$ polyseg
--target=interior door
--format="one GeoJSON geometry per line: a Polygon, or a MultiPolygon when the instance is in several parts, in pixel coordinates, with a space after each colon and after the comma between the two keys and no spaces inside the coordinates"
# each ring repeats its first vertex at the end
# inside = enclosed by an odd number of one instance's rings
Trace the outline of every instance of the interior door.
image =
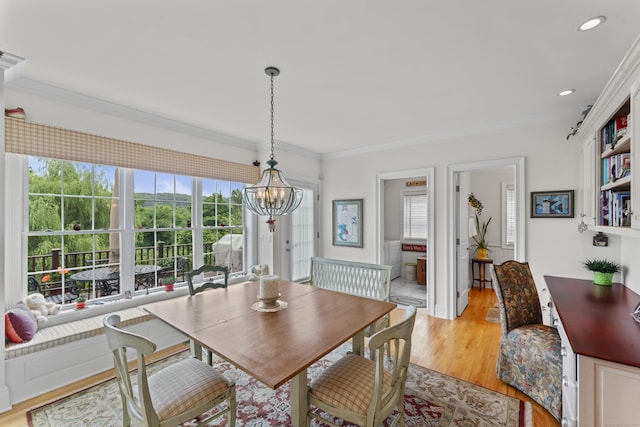
{"type": "Polygon", "coordinates": [[[289,180],[294,185],[303,190],[303,198],[299,207],[287,216],[283,224],[282,247],[284,252],[281,257],[282,261],[281,271],[285,274],[285,278],[292,281],[299,282],[307,280],[310,275],[310,259],[318,254],[318,248],[319,232],[317,224],[318,186],[314,184],[289,180]]]}
{"type": "Polygon", "coordinates": [[[469,266],[470,262],[469,257],[469,236],[470,218],[468,202],[468,195],[470,191],[470,176],[468,172],[462,172],[457,174],[456,199],[456,210],[457,214],[456,229],[457,256],[456,279],[457,297],[456,299],[457,315],[460,316],[468,304],[468,294],[471,284],[469,278],[469,266]]]}

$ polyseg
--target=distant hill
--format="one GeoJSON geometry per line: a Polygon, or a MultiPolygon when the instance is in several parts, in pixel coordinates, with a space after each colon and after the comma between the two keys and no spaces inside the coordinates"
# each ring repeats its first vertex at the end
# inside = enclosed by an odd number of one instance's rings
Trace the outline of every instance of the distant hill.
{"type": "Polygon", "coordinates": [[[154,200],[157,205],[172,205],[174,201],[182,203],[191,203],[192,197],[188,195],[183,194],[163,193],[158,193],[154,195],[153,193],[136,193],[135,198],[137,202],[142,202],[142,206],[145,207],[153,206],[154,200]]]}

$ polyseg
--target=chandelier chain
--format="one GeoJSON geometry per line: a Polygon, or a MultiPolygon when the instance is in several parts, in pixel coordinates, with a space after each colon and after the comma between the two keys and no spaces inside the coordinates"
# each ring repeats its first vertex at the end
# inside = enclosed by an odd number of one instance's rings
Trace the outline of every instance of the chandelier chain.
{"type": "Polygon", "coordinates": [[[271,101],[270,99],[271,114],[270,118],[271,120],[271,150],[270,159],[273,160],[274,158],[274,75],[275,74],[271,73],[270,77],[271,101]]]}

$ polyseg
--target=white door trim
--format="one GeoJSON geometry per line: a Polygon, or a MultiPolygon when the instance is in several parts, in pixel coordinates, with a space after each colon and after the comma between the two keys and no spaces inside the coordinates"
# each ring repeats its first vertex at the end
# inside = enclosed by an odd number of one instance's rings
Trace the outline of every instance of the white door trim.
{"type": "Polygon", "coordinates": [[[435,230],[434,222],[435,218],[434,208],[435,202],[435,170],[432,166],[431,168],[425,168],[388,172],[381,172],[376,175],[376,194],[377,198],[376,215],[376,233],[377,262],[382,264],[383,256],[384,230],[384,180],[401,179],[419,177],[426,177],[429,194],[428,218],[429,216],[427,247],[427,312],[432,315],[435,311],[435,230]]]}
{"type": "Polygon", "coordinates": [[[455,281],[456,255],[455,235],[457,218],[455,200],[456,194],[455,190],[456,185],[455,176],[459,172],[510,167],[514,168],[514,174],[516,190],[516,243],[514,247],[514,260],[525,261],[525,170],[525,157],[520,157],[484,161],[449,165],[447,169],[447,237],[447,282],[448,290],[446,294],[447,318],[451,320],[456,317],[456,285],[455,281]]]}

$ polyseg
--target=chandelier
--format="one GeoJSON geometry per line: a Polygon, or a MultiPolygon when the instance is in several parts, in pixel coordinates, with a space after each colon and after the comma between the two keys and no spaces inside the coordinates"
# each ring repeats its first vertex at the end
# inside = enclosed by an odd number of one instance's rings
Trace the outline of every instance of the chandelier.
{"type": "Polygon", "coordinates": [[[269,216],[267,223],[271,232],[275,231],[275,221],[274,216],[278,216],[285,215],[293,211],[300,205],[302,198],[302,190],[294,187],[287,182],[280,170],[275,168],[277,162],[274,157],[274,77],[280,74],[279,69],[274,67],[267,67],[264,72],[270,77],[271,101],[270,105],[271,109],[271,153],[268,162],[269,168],[263,171],[260,181],[252,186],[245,187],[242,192],[243,196],[243,201],[250,211],[260,216],[269,216]]]}

